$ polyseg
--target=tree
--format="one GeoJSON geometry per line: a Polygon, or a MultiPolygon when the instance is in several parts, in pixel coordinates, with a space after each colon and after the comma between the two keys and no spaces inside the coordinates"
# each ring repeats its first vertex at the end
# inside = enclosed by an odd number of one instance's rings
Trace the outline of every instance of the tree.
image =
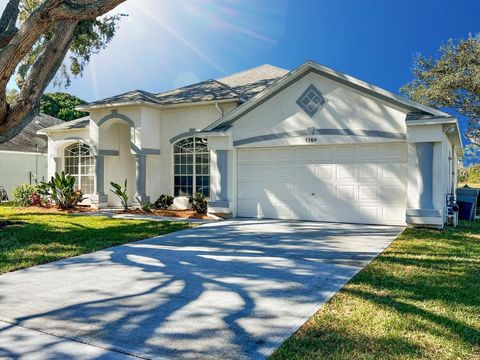
{"type": "Polygon", "coordinates": [[[120,15],[98,18],[126,0],[9,0],[0,18],[0,143],[7,141],[17,135],[33,118],[39,109],[41,97],[45,89],[59,71],[58,83],[69,86],[70,74],[76,76],[81,74],[91,55],[103,49],[114,36],[120,15]],[[20,91],[11,103],[7,102],[7,84],[14,74],[20,91]],[[69,53],[69,67],[63,62],[69,53]],[[16,27],[18,21],[20,28],[16,27]]]}
{"type": "Polygon", "coordinates": [[[463,158],[465,166],[474,166],[480,164],[480,146],[472,143],[465,146],[464,153],[464,158],[463,158]]]}
{"type": "Polygon", "coordinates": [[[480,146],[480,34],[458,41],[450,40],[439,48],[439,54],[437,58],[418,55],[414,58],[413,70],[414,80],[402,87],[401,91],[414,100],[435,108],[451,108],[459,114],[468,118],[468,126],[465,136],[472,142],[480,146]]]}
{"type": "Polygon", "coordinates": [[[85,101],[73,95],[67,93],[61,92],[56,92],[54,93],[47,93],[42,96],[40,104],[40,112],[56,117],[60,119],[68,121],[72,120],[88,115],[88,113],[75,110],[75,107],[78,105],[85,104],[85,101]]]}

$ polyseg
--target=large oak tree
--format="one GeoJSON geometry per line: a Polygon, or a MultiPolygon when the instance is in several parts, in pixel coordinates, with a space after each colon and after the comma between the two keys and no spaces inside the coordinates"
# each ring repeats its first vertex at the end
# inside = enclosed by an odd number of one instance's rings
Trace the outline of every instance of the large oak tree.
{"type": "Polygon", "coordinates": [[[480,145],[480,34],[458,41],[451,40],[441,46],[437,57],[425,57],[419,54],[414,61],[413,72],[414,80],[406,85],[400,90],[414,100],[438,108],[448,108],[469,119],[465,135],[473,144],[480,145]]]}
{"type": "Polygon", "coordinates": [[[91,55],[107,45],[114,34],[119,15],[99,18],[126,0],[9,0],[0,18],[0,143],[7,141],[19,133],[33,118],[38,111],[43,92],[58,72],[67,85],[70,81],[69,74],[78,75],[89,60],[91,55]],[[7,102],[7,84],[14,75],[20,90],[14,98],[7,102]],[[65,56],[69,54],[69,68],[65,64],[65,56]]]}

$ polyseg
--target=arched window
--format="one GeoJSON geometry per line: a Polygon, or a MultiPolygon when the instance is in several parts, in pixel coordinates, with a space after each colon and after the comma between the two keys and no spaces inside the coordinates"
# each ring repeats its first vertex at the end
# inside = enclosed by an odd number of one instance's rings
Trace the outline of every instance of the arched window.
{"type": "Polygon", "coordinates": [[[207,198],[210,193],[210,154],[207,148],[207,140],[203,138],[191,137],[180,140],[174,144],[174,196],[189,196],[197,192],[203,193],[207,198]]]}
{"type": "Polygon", "coordinates": [[[95,180],[95,171],[94,158],[89,146],[81,142],[68,146],[65,150],[65,173],[75,177],[76,179],[76,186],[85,194],[93,194],[95,190],[94,188],[95,180]]]}

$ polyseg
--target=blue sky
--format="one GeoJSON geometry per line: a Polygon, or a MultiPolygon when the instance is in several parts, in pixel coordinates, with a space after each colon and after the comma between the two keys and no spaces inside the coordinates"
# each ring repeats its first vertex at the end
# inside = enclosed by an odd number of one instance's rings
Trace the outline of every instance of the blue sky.
{"type": "MultiPolygon", "coordinates": [[[[434,54],[440,44],[450,38],[464,38],[470,33],[480,32],[480,0],[440,1],[330,0],[189,0],[128,0],[114,11],[130,15],[122,20],[116,37],[107,48],[93,58],[82,77],[75,80],[68,91],[88,101],[136,89],[158,92],[197,81],[217,77],[266,63],[292,70],[309,58],[318,62],[395,92],[410,79],[412,58],[415,53],[434,54]]],[[[0,0],[0,5],[4,5],[7,0],[0,0]]]]}

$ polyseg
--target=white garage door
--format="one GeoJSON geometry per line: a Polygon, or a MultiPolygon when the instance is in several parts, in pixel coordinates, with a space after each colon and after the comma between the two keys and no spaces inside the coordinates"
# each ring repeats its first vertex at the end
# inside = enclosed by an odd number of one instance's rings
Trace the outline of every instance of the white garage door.
{"type": "Polygon", "coordinates": [[[289,147],[261,149],[240,149],[238,155],[238,216],[249,217],[289,219],[380,224],[404,224],[406,203],[407,149],[405,144],[392,143],[370,145],[289,147]]]}

